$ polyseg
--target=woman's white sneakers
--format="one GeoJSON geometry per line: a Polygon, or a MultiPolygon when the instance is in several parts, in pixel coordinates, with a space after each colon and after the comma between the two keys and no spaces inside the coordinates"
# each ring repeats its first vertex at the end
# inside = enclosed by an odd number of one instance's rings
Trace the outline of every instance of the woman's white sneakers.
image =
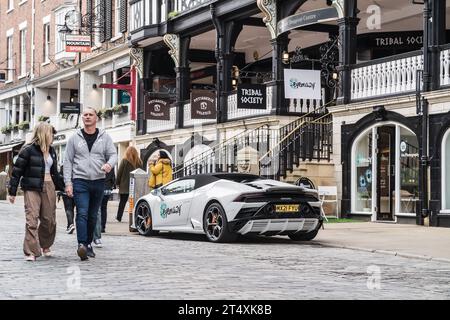
{"type": "Polygon", "coordinates": [[[48,247],[47,249],[43,249],[42,252],[43,256],[47,257],[51,257],[52,255],[52,253],[50,249],[48,247]]]}
{"type": "Polygon", "coordinates": [[[33,255],[26,255],[25,258],[26,261],[35,261],[36,259],[37,258],[33,255]]]}

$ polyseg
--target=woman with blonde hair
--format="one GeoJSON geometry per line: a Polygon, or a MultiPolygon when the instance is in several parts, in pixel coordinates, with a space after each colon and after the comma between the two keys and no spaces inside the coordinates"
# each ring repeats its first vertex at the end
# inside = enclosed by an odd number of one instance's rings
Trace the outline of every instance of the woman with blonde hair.
{"type": "Polygon", "coordinates": [[[121,222],[123,214],[124,209],[129,197],[129,192],[130,172],[142,166],[142,161],[139,156],[137,149],[133,146],[129,146],[126,151],[124,157],[121,162],[119,166],[117,177],[117,183],[119,187],[120,200],[118,210],[116,217],[117,221],[121,222]]]}
{"type": "Polygon", "coordinates": [[[23,248],[26,260],[33,261],[41,255],[50,256],[51,252],[50,248],[54,242],[56,231],[56,194],[55,189],[64,190],[63,182],[57,171],[57,156],[55,151],[51,145],[53,141],[53,137],[56,132],[54,128],[49,123],[40,122],[34,129],[32,141],[24,146],[21,150],[14,164],[12,175],[9,186],[9,201],[14,204],[19,182],[21,188],[24,192],[24,203],[26,219],[26,231],[23,248]]]}

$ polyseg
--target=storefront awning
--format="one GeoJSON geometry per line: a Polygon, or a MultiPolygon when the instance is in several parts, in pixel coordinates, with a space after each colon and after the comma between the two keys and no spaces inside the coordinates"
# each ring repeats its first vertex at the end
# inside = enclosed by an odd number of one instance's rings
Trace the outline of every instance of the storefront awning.
{"type": "Polygon", "coordinates": [[[4,145],[0,145],[0,154],[3,153],[7,152],[12,151],[13,148],[20,145],[24,144],[24,141],[19,141],[21,142],[17,142],[4,145]]]}

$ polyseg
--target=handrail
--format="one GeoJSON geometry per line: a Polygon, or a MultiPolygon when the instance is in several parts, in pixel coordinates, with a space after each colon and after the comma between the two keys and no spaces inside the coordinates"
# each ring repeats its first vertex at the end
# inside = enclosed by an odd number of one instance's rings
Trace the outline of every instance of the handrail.
{"type": "MultiPolygon", "coordinates": [[[[306,124],[317,123],[319,122],[316,122],[330,115],[328,114],[326,114],[312,121],[303,121],[288,134],[282,139],[272,148],[265,154],[261,157],[259,158],[258,162],[261,162],[262,160],[263,159],[271,153],[273,153],[275,148],[276,148],[281,144],[289,137],[295,132],[299,129],[306,124]]],[[[332,123],[332,121],[327,123],[321,123],[324,124],[328,124],[332,123]]]]}
{"type": "Polygon", "coordinates": [[[422,50],[417,50],[409,52],[408,52],[391,56],[375,59],[351,65],[350,67],[352,70],[361,68],[374,65],[380,64],[393,61],[399,60],[416,56],[419,56],[423,54],[422,50]]]}
{"type": "MultiPolygon", "coordinates": [[[[252,129],[248,129],[242,132],[238,133],[238,134],[218,143],[211,148],[213,150],[207,150],[193,157],[190,161],[194,162],[191,165],[198,160],[210,155],[210,154],[215,152],[214,150],[218,148],[222,145],[222,146],[226,145],[232,140],[234,140],[238,138],[242,135],[258,130],[266,126],[268,126],[268,124],[264,124],[252,129]]],[[[182,167],[179,169],[175,169],[177,170],[173,172],[174,175],[179,172],[180,172],[185,169],[184,163],[176,167],[182,167]]]]}

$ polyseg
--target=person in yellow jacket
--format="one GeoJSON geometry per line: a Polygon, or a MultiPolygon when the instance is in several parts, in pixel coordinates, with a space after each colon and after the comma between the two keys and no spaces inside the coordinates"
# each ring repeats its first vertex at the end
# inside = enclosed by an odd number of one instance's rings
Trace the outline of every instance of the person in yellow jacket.
{"type": "Polygon", "coordinates": [[[172,180],[172,168],[171,161],[168,155],[164,150],[159,151],[159,155],[156,160],[149,160],[149,171],[150,175],[148,184],[150,188],[154,189],[166,184],[172,180]]]}

